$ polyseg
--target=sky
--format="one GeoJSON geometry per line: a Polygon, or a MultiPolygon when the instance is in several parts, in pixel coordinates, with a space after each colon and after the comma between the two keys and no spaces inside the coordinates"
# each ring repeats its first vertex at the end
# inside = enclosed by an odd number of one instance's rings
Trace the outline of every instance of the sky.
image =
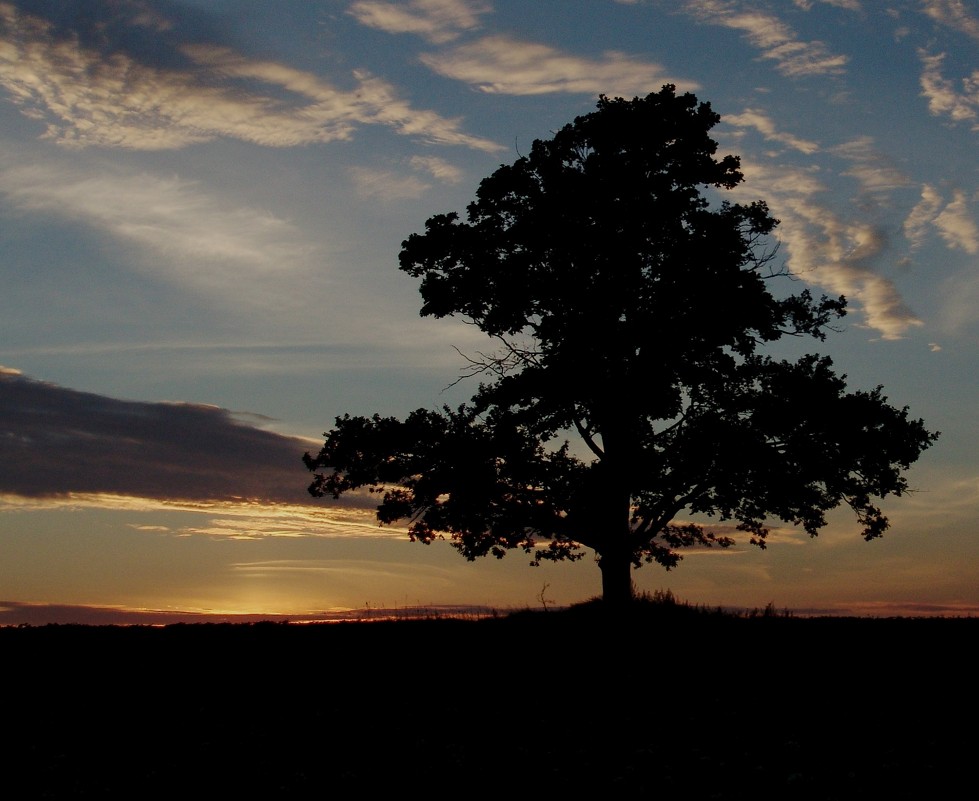
{"type": "Polygon", "coordinates": [[[668,590],[691,603],[824,614],[979,614],[979,347],[979,3],[954,0],[81,0],[0,0],[0,624],[281,618],[310,620],[388,609],[518,609],[575,603],[600,594],[600,572],[592,559],[532,568],[523,553],[469,563],[445,543],[410,544],[402,527],[379,528],[365,504],[310,498],[302,453],[317,450],[336,416],[346,413],[396,415],[465,401],[477,387],[458,378],[484,341],[461,320],[420,318],[417,283],[396,268],[401,243],[433,214],[465,210],[480,180],[608,97],[645,96],[669,82],[711,104],[722,120],[712,133],[722,153],[740,155],[745,179],[731,200],[765,199],[778,219],[778,258],[800,288],[849,298],[850,311],[840,332],[804,348],[830,355],[852,389],[876,388],[942,436],[907,474],[914,492],[882,503],[893,525],[882,539],[865,543],[849,509],[834,513],[818,539],[782,525],[767,547],[690,552],[674,572],[650,565],[634,573],[638,590],[668,590]]]}

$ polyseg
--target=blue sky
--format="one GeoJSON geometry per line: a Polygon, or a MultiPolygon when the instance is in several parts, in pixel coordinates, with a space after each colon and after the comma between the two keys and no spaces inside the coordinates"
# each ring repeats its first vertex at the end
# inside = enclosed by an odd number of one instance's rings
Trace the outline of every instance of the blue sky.
{"type": "Polygon", "coordinates": [[[643,96],[669,82],[710,102],[723,119],[714,131],[722,152],[740,154],[746,179],[736,199],[766,199],[779,220],[779,257],[801,285],[850,299],[845,330],[819,345],[857,389],[883,385],[889,398],[943,434],[910,473],[915,494],[885,502],[893,527],[882,540],[864,544],[851,517],[841,512],[817,540],[780,528],[766,552],[691,553],[674,573],[647,566],[635,575],[641,589],[669,588],[693,602],[887,614],[979,612],[979,426],[975,419],[979,325],[979,5],[958,0],[634,0],[405,0],[186,0],[0,1],[0,622],[175,613],[311,616],[340,609],[420,604],[524,606],[580,601],[599,593],[599,573],[592,561],[530,569],[521,555],[469,565],[445,544],[412,545],[399,530],[377,530],[366,508],[310,500],[300,457],[343,412],[392,414],[464,400],[475,387],[452,385],[481,339],[461,322],[421,319],[416,283],[396,269],[400,243],[433,214],[465,208],[481,179],[595,105],[598,95],[643,96]]]}

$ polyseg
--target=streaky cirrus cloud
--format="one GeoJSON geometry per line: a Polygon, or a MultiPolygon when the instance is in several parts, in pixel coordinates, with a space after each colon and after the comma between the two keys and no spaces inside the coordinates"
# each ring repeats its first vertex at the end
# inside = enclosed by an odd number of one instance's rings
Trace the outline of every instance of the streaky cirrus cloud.
{"type": "Polygon", "coordinates": [[[973,71],[971,76],[962,79],[962,90],[957,89],[953,81],[945,77],[942,70],[946,54],[930,54],[923,50],[918,51],[923,66],[920,81],[923,96],[927,99],[929,111],[935,116],[947,116],[954,122],[973,121],[973,130],[979,129],[979,125],[974,122],[979,116],[979,70],[973,71]]]}
{"type": "Polygon", "coordinates": [[[954,190],[953,198],[935,218],[934,223],[938,229],[941,236],[949,247],[962,250],[971,255],[979,254],[979,227],[976,223],[974,215],[969,211],[967,195],[961,190],[954,190]]]}
{"type": "Polygon", "coordinates": [[[433,184],[419,177],[418,173],[425,174],[441,182],[451,184],[459,183],[464,175],[462,170],[439,157],[415,155],[409,158],[407,163],[413,173],[399,172],[389,169],[359,166],[347,168],[347,174],[356,193],[361,197],[377,199],[385,202],[419,198],[433,188],[433,184]]]}
{"type": "Polygon", "coordinates": [[[862,11],[861,0],[794,0],[795,5],[800,8],[807,11],[811,10],[816,2],[821,2],[832,6],[841,8],[852,11],[862,11]]]}
{"type": "Polygon", "coordinates": [[[801,41],[791,27],[775,15],[744,3],[731,0],[686,0],[682,5],[682,10],[702,23],[727,27],[742,32],[751,44],[760,50],[762,58],[774,61],[778,71],[790,77],[843,73],[848,60],[847,56],[833,54],[822,41],[801,41]]]}
{"type": "Polygon", "coordinates": [[[979,18],[972,15],[963,0],[921,0],[921,11],[938,22],[959,32],[979,40],[979,18]]]}
{"type": "Polygon", "coordinates": [[[206,536],[212,539],[247,540],[274,538],[377,536],[404,537],[407,529],[396,526],[379,526],[374,508],[368,508],[369,498],[364,495],[310,505],[312,498],[293,503],[285,501],[222,499],[194,500],[145,497],[104,492],[69,492],[61,494],[32,497],[0,490],[0,511],[32,512],[58,510],[82,511],[95,510],[144,514],[148,512],[184,513],[185,518],[196,521],[174,526],[151,526],[128,524],[128,528],[140,531],[153,531],[175,537],[206,536]]]}
{"type": "MultiPolygon", "coordinates": [[[[398,527],[379,527],[374,510],[352,510],[348,507],[342,507],[339,516],[336,509],[328,506],[314,509],[296,504],[255,504],[247,505],[223,502],[209,509],[189,508],[185,505],[170,503],[165,508],[191,512],[205,512],[208,516],[207,521],[197,524],[188,524],[175,529],[172,533],[180,537],[206,536],[212,539],[247,540],[318,537],[375,536],[402,537],[406,535],[406,529],[398,527]]],[[[98,498],[100,505],[105,508],[104,498],[98,498]]]]}
{"type": "Polygon", "coordinates": [[[479,27],[480,16],[492,10],[488,3],[471,0],[409,0],[405,2],[388,2],[384,0],[358,0],[348,8],[347,13],[357,19],[361,24],[395,34],[405,33],[418,35],[435,44],[441,44],[455,39],[462,33],[479,27]]]}
{"type": "MultiPolygon", "coordinates": [[[[940,324],[943,332],[958,337],[971,333],[974,348],[979,346],[979,277],[974,269],[968,269],[944,279],[939,287],[942,300],[942,313],[940,324]]],[[[975,520],[977,515],[973,514],[971,520],[975,520]]]]}
{"type": "Polygon", "coordinates": [[[874,139],[868,136],[859,137],[832,148],[832,153],[842,158],[852,165],[841,174],[856,178],[865,193],[885,193],[895,189],[908,186],[911,180],[883,154],[876,149],[874,139]]]}
{"type": "Polygon", "coordinates": [[[960,189],[953,190],[953,199],[946,203],[944,198],[934,186],[926,184],[922,187],[921,198],[904,221],[904,233],[914,249],[920,248],[930,229],[935,229],[950,249],[956,249],[972,255],[979,253],[979,226],[969,208],[968,196],[960,189]]]}
{"type": "MultiPolygon", "coordinates": [[[[298,109],[296,116],[299,127],[305,134],[283,144],[293,145],[317,141],[315,132],[325,122],[336,122],[342,129],[341,135],[329,138],[350,139],[355,124],[383,124],[403,135],[410,136],[429,143],[445,145],[460,145],[488,152],[500,151],[502,147],[491,141],[460,132],[460,119],[447,119],[435,112],[415,109],[406,101],[400,98],[390,84],[364,70],[354,70],[357,87],[351,92],[340,92],[314,75],[276,63],[250,60],[225,47],[194,46],[184,48],[198,64],[205,65],[217,75],[235,80],[250,79],[281,87],[312,102],[298,109]]],[[[262,121],[274,144],[277,120],[273,117],[262,121]]]]}
{"type": "Polygon", "coordinates": [[[819,150],[819,144],[777,129],[775,122],[763,110],[747,108],[740,114],[724,115],[723,121],[738,128],[752,128],[759,132],[766,140],[778,143],[808,155],[815,153],[819,150]]]}
{"type": "Polygon", "coordinates": [[[313,445],[310,441],[281,435],[253,424],[257,416],[243,416],[226,409],[198,403],[127,401],[70,389],[28,377],[10,368],[0,371],[0,494],[37,499],[95,494],[172,502],[209,503],[219,502],[309,504],[312,499],[305,491],[309,476],[300,459],[313,445]]]}
{"type": "Polygon", "coordinates": [[[348,169],[348,174],[355,190],[359,196],[366,198],[373,198],[385,201],[395,201],[418,198],[433,186],[414,175],[399,174],[389,170],[365,167],[352,167],[348,169]]]}
{"type": "MultiPolygon", "coordinates": [[[[242,286],[243,279],[256,290],[256,302],[267,301],[268,280],[306,266],[316,249],[293,224],[262,209],[239,205],[235,200],[206,191],[197,181],[118,169],[99,169],[49,158],[42,162],[24,163],[23,153],[0,158],[0,196],[20,211],[44,213],[79,222],[132,247],[131,263],[149,268],[171,282],[226,295],[230,286],[242,286]]],[[[234,293],[236,302],[245,299],[240,291],[234,293]]]]}
{"type": "MultiPolygon", "coordinates": [[[[359,125],[384,125],[401,134],[436,143],[460,145],[489,152],[500,149],[494,142],[462,132],[459,119],[447,119],[432,111],[415,109],[388,84],[360,69],[352,72],[353,89],[343,90],[316,75],[273,62],[252,60],[225,47],[205,43],[162,40],[160,47],[168,46],[167,59],[150,63],[111,43],[97,44],[44,18],[22,12],[12,3],[0,2],[0,85],[27,116],[46,123],[44,136],[66,147],[104,146],[140,150],[174,149],[219,138],[232,138],[274,148],[350,139],[359,125]]],[[[133,4],[120,6],[134,14],[141,6],[133,4]]],[[[130,26],[142,25],[138,16],[131,17],[130,26]]]]}
{"type": "Polygon", "coordinates": [[[786,263],[792,274],[806,282],[821,287],[833,294],[842,294],[857,305],[863,316],[865,326],[878,332],[883,339],[891,340],[903,338],[910,329],[923,325],[922,321],[912,312],[891,280],[876,271],[876,262],[886,250],[888,243],[883,229],[872,221],[851,217],[845,219],[819,202],[817,197],[827,189],[809,170],[782,165],[773,167],[744,160],[743,171],[748,179],[746,187],[739,187],[738,192],[753,195],[759,192],[767,199],[774,215],[782,221],[777,232],[787,257],[786,263]]]}
{"type": "Polygon", "coordinates": [[[909,213],[903,224],[903,231],[913,250],[920,248],[924,242],[940,211],[944,201],[940,194],[933,186],[926,184],[921,189],[921,198],[909,213]]]}
{"type": "Polygon", "coordinates": [[[409,163],[414,169],[430,173],[435,178],[444,182],[453,184],[461,182],[463,178],[463,171],[454,165],[441,158],[433,156],[423,156],[415,155],[410,158],[409,163]]]}
{"type": "Polygon", "coordinates": [[[658,89],[665,83],[672,83],[684,90],[699,88],[695,82],[669,77],[659,65],[620,52],[606,52],[600,60],[569,54],[543,44],[519,40],[503,35],[493,35],[440,52],[421,54],[421,61],[438,74],[467,83],[485,93],[528,96],[552,93],[613,94],[645,95],[658,89]]]}

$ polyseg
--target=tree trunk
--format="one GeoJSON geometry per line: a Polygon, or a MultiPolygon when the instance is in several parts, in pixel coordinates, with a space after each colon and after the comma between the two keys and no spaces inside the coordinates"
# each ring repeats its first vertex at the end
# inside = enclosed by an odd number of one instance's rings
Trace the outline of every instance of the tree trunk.
{"type": "MultiPolygon", "coordinates": [[[[599,552],[599,565],[602,575],[603,600],[606,606],[618,608],[629,605],[633,601],[631,531],[631,494],[629,489],[633,443],[627,433],[631,428],[623,425],[620,403],[609,404],[609,411],[602,429],[604,456],[595,475],[600,527],[604,534],[599,552]]],[[[610,387],[625,386],[624,382],[611,380],[610,387]]],[[[627,395],[623,392],[614,394],[617,400],[627,395]]]]}
{"type": "Polygon", "coordinates": [[[604,603],[609,606],[619,607],[627,605],[633,600],[633,591],[631,575],[632,564],[630,554],[621,548],[610,548],[600,555],[599,562],[602,578],[602,590],[604,603]]]}

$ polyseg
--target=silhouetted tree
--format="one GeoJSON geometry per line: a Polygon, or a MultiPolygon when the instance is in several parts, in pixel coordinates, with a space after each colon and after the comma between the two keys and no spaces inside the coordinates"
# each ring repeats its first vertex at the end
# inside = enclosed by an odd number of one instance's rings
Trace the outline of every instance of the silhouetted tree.
{"type": "Polygon", "coordinates": [[[405,418],[339,416],[318,456],[304,459],[316,475],[309,492],[334,497],[364,487],[383,496],[376,512],[381,523],[410,520],[410,538],[427,543],[446,534],[467,559],[521,548],[538,560],[578,559],[584,546],[597,552],[605,601],[620,603],[632,598],[631,568],[648,561],[674,567],[684,546],[729,546],[733,540],[701,525],[674,522],[678,516],[705,515],[732,522],[763,548],[770,518],[801,525],[813,537],[825,523],[825,512],[843,503],[853,508],[867,540],[880,536],[889,523],[873,499],[908,490],[904,471],[937,436],[885,401],[880,389],[848,393],[829,358],[811,355],[790,362],[762,354],[759,347],[788,335],[824,339],[826,329],[845,312],[845,299],[813,298],[808,291],[776,297],[768,287],[779,275],[767,237],[777,225],[764,202],[741,205],[717,197],[743,180],[737,156],[718,158],[709,131],[720,119],[709,105],[668,85],[643,99],[601,98],[597,108],[482,181],[464,222],[456,213],[436,215],[403,243],[399,267],[421,281],[422,316],[461,316],[495,340],[496,351],[470,359],[466,375],[483,377],[471,402],[456,409],[417,410],[405,418]]]}

